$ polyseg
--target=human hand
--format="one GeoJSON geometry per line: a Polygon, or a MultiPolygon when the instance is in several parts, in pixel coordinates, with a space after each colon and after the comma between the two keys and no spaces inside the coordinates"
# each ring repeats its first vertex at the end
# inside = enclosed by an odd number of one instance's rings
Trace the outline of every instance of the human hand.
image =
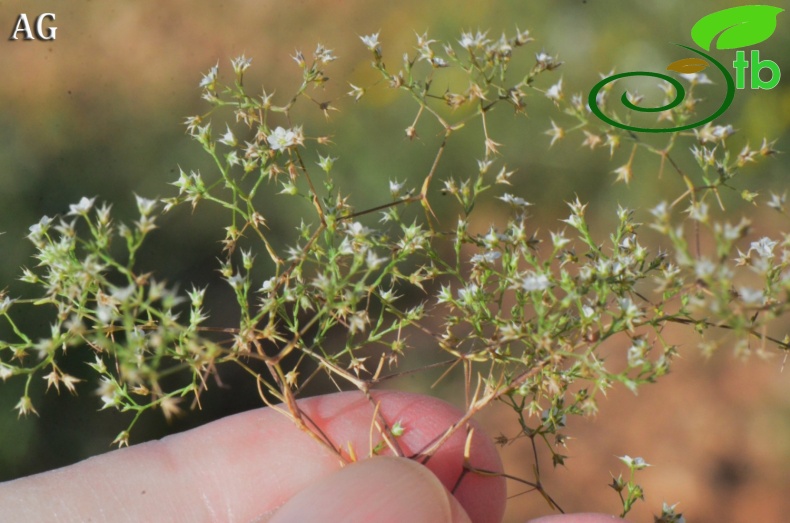
{"type": "MultiPolygon", "coordinates": [[[[338,458],[299,429],[284,416],[271,409],[259,409],[219,420],[194,430],[109,453],[61,469],[0,484],[0,514],[4,521],[236,521],[249,522],[334,521],[499,522],[504,514],[506,485],[502,477],[467,474],[450,495],[462,471],[465,435],[458,431],[424,466],[406,458],[374,457],[342,467],[338,458]]],[[[372,425],[373,407],[360,393],[340,393],[300,400],[299,406],[330,440],[364,458],[378,442],[378,433],[372,425]]],[[[406,430],[397,440],[406,455],[418,452],[461,416],[456,409],[438,400],[420,395],[381,391],[373,393],[384,419],[401,422],[406,430]]],[[[502,465],[493,443],[478,430],[471,447],[470,464],[482,470],[502,471],[502,465]]],[[[533,523],[601,523],[614,521],[608,515],[569,515],[537,520],[533,523]]]]}

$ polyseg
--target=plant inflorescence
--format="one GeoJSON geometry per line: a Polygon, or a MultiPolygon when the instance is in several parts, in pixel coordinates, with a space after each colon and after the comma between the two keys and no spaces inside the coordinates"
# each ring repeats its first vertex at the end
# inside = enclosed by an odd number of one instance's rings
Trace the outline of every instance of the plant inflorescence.
{"type": "MultiPolygon", "coordinates": [[[[420,455],[429,456],[476,413],[496,401],[511,407],[518,430],[508,438],[525,437],[548,448],[555,466],[564,464],[564,429],[568,416],[595,414],[600,396],[617,383],[633,390],[666,374],[679,348],[665,339],[664,328],[677,323],[699,334],[700,346],[708,353],[725,340],[708,332],[726,330],[739,353],[764,352],[768,344],[786,352],[789,340],[773,337],[770,324],[790,307],[790,241],[749,237],[749,220],[721,220],[722,191],[733,190],[741,168],[776,153],[771,142],[734,151],[727,144],[733,127],[711,125],[648,142],[633,133],[605,125],[592,117],[582,94],[566,95],[563,79],[543,80],[563,62],[541,50],[525,69],[516,63],[533,40],[528,31],[517,30],[512,37],[491,38],[478,30],[446,45],[419,34],[415,52],[404,55],[395,69],[386,65],[378,33],[362,37],[380,79],[367,87],[350,84],[345,100],[359,101],[378,89],[392,89],[414,103],[414,120],[404,131],[406,139],[418,139],[418,125],[427,120],[441,138],[432,161],[417,179],[383,180],[391,199],[352,206],[346,181],[335,170],[331,139],[291,120],[296,104],[313,105],[328,116],[343,100],[319,101],[314,93],[328,81],[325,71],[336,55],[320,44],[310,56],[295,52],[301,83],[292,95],[251,94],[243,80],[252,60],[243,56],[232,60],[232,81],[225,83],[214,65],[199,83],[210,111],[186,119],[187,134],[214,160],[213,172],[179,171],[174,196],[157,201],[136,196],[139,219],[128,225],[113,219],[110,206],[85,197],[60,218],[43,217],[27,235],[36,250],[34,267],[24,268],[21,279],[34,287],[34,298],[15,298],[0,292],[0,313],[15,335],[0,343],[0,379],[25,379],[25,390],[16,407],[20,415],[36,412],[28,391],[33,387],[97,390],[102,406],[132,413],[131,422],[114,442],[128,445],[132,429],[143,412],[158,408],[169,418],[190,403],[198,405],[219,365],[236,365],[248,372],[265,404],[275,405],[315,439],[347,460],[348,452],[313,428],[296,403],[306,385],[321,377],[340,388],[357,388],[365,394],[399,373],[398,364],[415,353],[415,342],[440,356],[431,366],[459,376],[467,413],[420,455]],[[508,137],[498,137],[488,117],[496,107],[524,115],[530,95],[562,110],[550,124],[548,146],[577,134],[587,148],[626,149],[627,162],[613,170],[618,181],[631,182],[636,155],[656,155],[660,169],[675,172],[685,190],[672,201],[656,202],[648,214],[617,206],[615,228],[607,237],[592,232],[581,196],[569,202],[567,218],[544,233],[530,220],[531,203],[509,190],[515,176],[498,152],[508,137]],[[140,269],[137,255],[160,212],[182,206],[217,205],[228,218],[218,270],[235,295],[240,323],[220,329],[206,327],[205,288],[182,292],[140,269]],[[269,233],[267,203],[273,198],[299,199],[311,210],[285,249],[269,233]],[[448,142],[474,125],[483,132],[478,156],[467,157],[468,172],[450,175],[442,167],[448,142]],[[484,199],[494,199],[510,209],[506,226],[473,233],[470,218],[484,199]],[[91,385],[58,367],[63,353],[80,344],[93,350],[91,385]],[[32,306],[52,320],[49,336],[33,340],[14,319],[17,307],[32,306]],[[675,160],[686,142],[698,165],[695,173],[681,169],[675,160]],[[458,202],[450,215],[436,214],[434,202],[443,193],[458,202]],[[664,237],[665,251],[648,247],[642,238],[646,227],[664,237]],[[620,339],[624,350],[604,358],[601,347],[620,339]],[[700,237],[711,239],[711,249],[700,248],[700,237]],[[270,272],[263,278],[252,268],[262,265],[270,272]]],[[[658,116],[658,121],[686,122],[695,111],[694,87],[708,82],[702,74],[688,76],[690,100],[658,116]]],[[[639,485],[617,478],[613,483],[627,512],[642,493],[639,485]]],[[[405,428],[381,419],[381,449],[398,451],[396,438],[405,428]]],[[[772,195],[767,205],[785,213],[785,195],[772,195]]],[[[542,487],[536,466],[536,477],[526,481],[559,508],[542,487]]],[[[645,461],[624,457],[633,475],[645,461]]],[[[740,197],[754,203],[760,196],[744,188],[740,197]]],[[[666,505],[662,517],[675,522],[674,507],[666,505]]],[[[599,107],[605,106],[610,87],[600,93],[599,107]]]]}

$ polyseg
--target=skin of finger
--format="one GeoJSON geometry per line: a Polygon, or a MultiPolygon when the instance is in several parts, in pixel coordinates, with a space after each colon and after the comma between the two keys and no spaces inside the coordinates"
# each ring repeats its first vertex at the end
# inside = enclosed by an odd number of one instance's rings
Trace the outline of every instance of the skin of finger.
{"type": "MultiPolygon", "coordinates": [[[[464,451],[467,435],[466,430],[459,430],[425,464],[439,479],[446,488],[453,492],[473,521],[485,523],[502,521],[506,504],[506,485],[503,477],[466,474],[458,484],[464,463],[464,451]]],[[[462,416],[461,411],[439,400],[419,395],[390,391],[378,391],[373,393],[373,399],[378,402],[382,417],[391,424],[400,421],[406,432],[396,440],[404,456],[410,457],[418,453],[443,433],[462,416]]],[[[336,441],[351,441],[358,456],[369,454],[371,445],[369,433],[372,408],[369,402],[365,401],[340,407],[335,404],[319,404],[310,413],[313,420],[339,437],[336,441]],[[363,420],[369,424],[363,438],[359,439],[360,433],[353,426],[363,420]]],[[[503,469],[500,457],[491,439],[473,422],[475,429],[472,439],[470,463],[473,467],[500,473],[503,469]]],[[[377,444],[379,440],[374,438],[373,445],[377,444]]]]}
{"type": "Polygon", "coordinates": [[[581,514],[561,515],[553,515],[545,516],[534,519],[528,520],[527,523],[626,523],[628,521],[612,515],[589,513],[579,513],[581,514]]]}
{"type": "Polygon", "coordinates": [[[449,493],[436,476],[424,467],[409,459],[392,457],[376,457],[354,463],[314,483],[294,496],[270,518],[269,523],[287,523],[297,521],[343,521],[347,523],[367,523],[373,521],[384,523],[412,522],[417,523],[465,523],[471,521],[455,497],[449,493]]]}
{"type": "MultiPolygon", "coordinates": [[[[6,515],[17,521],[83,521],[88,520],[138,521],[142,518],[194,521],[249,521],[280,506],[302,489],[342,467],[338,458],[295,427],[289,419],[271,409],[259,409],[226,418],[191,431],[92,458],[72,466],[0,485],[0,505],[6,515]]],[[[430,397],[396,392],[377,392],[373,394],[381,415],[391,424],[399,419],[407,431],[397,440],[406,454],[417,452],[459,418],[460,412],[445,403],[430,397]]],[[[369,451],[373,406],[361,393],[338,393],[299,401],[302,409],[339,447],[355,449],[356,456],[364,457],[369,451]]],[[[457,497],[474,522],[500,521],[504,510],[505,498],[504,480],[469,475],[461,484],[457,497]]],[[[460,473],[465,435],[459,432],[426,464],[447,488],[451,488],[460,473]]],[[[473,440],[472,465],[481,468],[499,471],[501,463],[493,445],[480,431],[473,440]]],[[[374,428],[372,441],[375,447],[379,439],[374,428]]]]}

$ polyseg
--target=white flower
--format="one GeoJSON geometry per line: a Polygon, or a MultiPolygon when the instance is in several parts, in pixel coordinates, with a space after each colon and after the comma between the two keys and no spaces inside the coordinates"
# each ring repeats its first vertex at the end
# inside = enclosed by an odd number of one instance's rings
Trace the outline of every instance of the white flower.
{"type": "Polygon", "coordinates": [[[536,54],[536,61],[538,65],[541,69],[547,69],[552,70],[560,66],[563,62],[559,61],[556,57],[554,57],[543,51],[536,54]]]}
{"type": "Polygon", "coordinates": [[[104,202],[100,208],[98,208],[96,212],[98,220],[101,225],[108,225],[110,221],[110,213],[112,206],[104,202]]]}
{"type": "Polygon", "coordinates": [[[365,89],[361,87],[355,85],[351,83],[349,83],[349,87],[350,86],[352,90],[347,93],[350,96],[354,97],[355,101],[358,101],[365,93],[365,89]]]}
{"type": "Polygon", "coordinates": [[[113,322],[115,317],[117,313],[116,309],[112,306],[104,305],[98,305],[96,311],[96,315],[98,320],[100,324],[104,325],[108,325],[113,322]]]}
{"type": "Polygon", "coordinates": [[[325,64],[337,59],[332,50],[325,48],[322,44],[318,43],[316,49],[314,53],[314,57],[321,62],[325,64]]]}
{"type": "Polygon", "coordinates": [[[500,337],[503,341],[507,341],[516,340],[522,337],[525,333],[524,324],[520,322],[518,323],[514,322],[510,322],[505,325],[501,326],[499,330],[500,337]]]}
{"type": "Polygon", "coordinates": [[[374,270],[378,268],[382,264],[387,261],[387,258],[382,257],[378,257],[373,250],[368,250],[366,254],[366,264],[370,270],[374,270]]]}
{"type": "Polygon", "coordinates": [[[693,129],[695,130],[693,131],[699,142],[704,143],[712,143],[724,141],[728,137],[736,132],[732,125],[722,126],[713,126],[710,122],[702,127],[693,129]]]}
{"type": "Polygon", "coordinates": [[[778,243],[777,241],[772,241],[770,238],[764,237],[756,242],[752,242],[750,246],[750,251],[754,250],[761,256],[765,258],[770,258],[774,256],[774,249],[778,243]]]}
{"type": "Polygon", "coordinates": [[[79,203],[70,205],[70,210],[68,215],[85,215],[93,206],[96,197],[90,199],[86,197],[82,197],[79,203]]]}
{"type": "Polygon", "coordinates": [[[0,300],[0,315],[5,314],[8,310],[12,304],[14,300],[11,299],[6,296],[6,298],[5,296],[1,302],[0,300]]]}
{"type": "Polygon", "coordinates": [[[512,53],[512,47],[503,34],[498,42],[494,44],[497,50],[500,55],[509,57],[512,53]]]}
{"type": "Polygon", "coordinates": [[[359,311],[350,316],[348,321],[348,325],[349,333],[352,335],[358,332],[364,332],[366,329],[366,324],[369,323],[369,319],[368,315],[366,311],[359,311]]]}
{"type": "Polygon", "coordinates": [[[707,203],[701,202],[694,202],[687,210],[690,219],[700,222],[705,223],[708,219],[708,214],[709,208],[707,203]]]}
{"type": "Polygon", "coordinates": [[[484,262],[488,263],[492,263],[501,257],[501,252],[497,251],[490,251],[484,254],[476,254],[471,258],[471,262],[476,265],[484,262]]]}
{"type": "Polygon", "coordinates": [[[523,199],[524,198],[517,197],[508,193],[506,193],[502,196],[498,198],[505,202],[514,206],[521,207],[526,207],[532,205],[531,203],[523,199]]]}
{"type": "Polygon", "coordinates": [[[295,50],[295,54],[292,58],[300,67],[304,68],[306,64],[305,58],[303,54],[300,50],[295,50]]]}
{"type": "Polygon", "coordinates": [[[234,289],[238,290],[242,289],[246,282],[245,277],[238,273],[237,273],[225,279],[234,289]]]}
{"type": "Polygon", "coordinates": [[[354,254],[354,248],[351,241],[350,242],[349,237],[344,237],[341,243],[338,247],[338,253],[342,255],[350,255],[354,254]]]}
{"type": "Polygon", "coordinates": [[[362,240],[372,231],[367,227],[366,227],[359,222],[356,221],[346,225],[346,232],[356,240],[362,240]]]}
{"type": "Polygon", "coordinates": [[[95,393],[100,396],[100,398],[103,404],[100,410],[112,407],[118,408],[122,404],[123,399],[120,393],[118,384],[115,381],[103,376],[100,380],[100,384],[95,393]]]}
{"type": "Polygon", "coordinates": [[[595,311],[592,307],[588,305],[584,305],[582,308],[582,314],[585,319],[591,319],[595,313],[595,311]]]}
{"type": "Polygon", "coordinates": [[[379,32],[370,35],[364,36],[359,37],[369,50],[375,51],[380,44],[378,40],[379,36],[379,32]]]}
{"type": "Polygon", "coordinates": [[[707,258],[704,257],[699,260],[695,266],[695,275],[700,279],[704,279],[707,277],[712,276],[716,268],[715,264],[707,258]]]}
{"type": "Polygon", "coordinates": [[[392,197],[396,197],[399,196],[402,189],[405,183],[406,182],[399,182],[391,180],[389,182],[389,186],[390,192],[392,197]]]}
{"type": "Polygon", "coordinates": [[[556,141],[560,140],[565,137],[565,132],[563,128],[560,127],[551,119],[552,129],[548,130],[543,133],[552,137],[550,144],[550,147],[553,146],[556,141]]]}
{"type": "Polygon", "coordinates": [[[400,295],[396,295],[394,289],[389,289],[387,290],[380,290],[380,299],[385,303],[391,303],[400,298],[400,295]]]}
{"type": "MultiPolygon", "coordinates": [[[[229,165],[234,166],[240,165],[242,162],[238,155],[237,151],[236,150],[232,150],[231,152],[226,155],[226,160],[229,165]]],[[[245,163],[251,161],[249,160],[245,160],[245,163]]]]}
{"type": "Polygon", "coordinates": [[[629,365],[633,367],[642,366],[645,362],[645,356],[649,348],[644,339],[639,338],[635,340],[632,346],[628,349],[627,358],[629,365]]]}
{"type": "Polygon", "coordinates": [[[111,297],[115,300],[119,302],[123,302],[127,300],[134,295],[137,288],[133,283],[125,287],[111,287],[111,297]]]}
{"type": "Polygon", "coordinates": [[[485,36],[489,34],[487,30],[484,34],[477,30],[477,34],[473,35],[471,31],[467,33],[462,31],[461,38],[458,42],[466,50],[471,51],[476,48],[480,49],[491,41],[485,36]]]}
{"type": "Polygon", "coordinates": [[[784,210],[784,206],[786,202],[787,196],[786,192],[781,195],[782,196],[772,193],[771,194],[771,201],[767,203],[768,206],[776,210],[782,211],[784,210]]]}
{"type": "Polygon", "coordinates": [[[521,285],[522,289],[528,292],[538,291],[542,291],[546,289],[550,286],[550,282],[547,276],[543,274],[538,274],[532,271],[529,271],[522,281],[521,285]]]}
{"type": "Polygon", "coordinates": [[[319,154],[319,160],[318,164],[324,172],[329,173],[331,170],[335,161],[338,159],[330,156],[325,157],[319,154]]]}
{"type": "Polygon", "coordinates": [[[474,301],[476,295],[480,292],[480,287],[476,284],[471,284],[466,287],[459,289],[458,293],[458,297],[460,301],[467,305],[471,305],[474,301]]]}
{"type": "Polygon", "coordinates": [[[135,196],[138,210],[142,216],[147,216],[151,214],[157,204],[156,200],[144,198],[136,195],[135,196]]]}
{"type": "Polygon", "coordinates": [[[458,43],[464,48],[471,51],[474,48],[481,48],[485,46],[490,41],[486,38],[488,31],[482,33],[478,30],[474,36],[471,32],[462,32],[461,38],[458,43]]]}
{"type": "Polygon", "coordinates": [[[492,250],[496,249],[499,245],[501,241],[507,241],[508,239],[506,236],[498,234],[492,227],[483,239],[483,243],[487,249],[492,250]]]}
{"type": "Polygon", "coordinates": [[[733,241],[740,239],[745,233],[749,225],[749,221],[744,218],[737,224],[733,225],[728,222],[724,223],[723,232],[719,224],[715,224],[715,231],[723,234],[723,236],[726,240],[733,241]]]}
{"type": "Polygon", "coordinates": [[[227,124],[226,125],[227,132],[218,140],[222,143],[229,146],[234,147],[239,143],[227,124]]]}
{"type": "Polygon", "coordinates": [[[22,396],[17,404],[14,408],[19,411],[19,416],[26,415],[32,412],[37,415],[39,415],[35,409],[29,396],[25,395],[26,396],[22,396]]]}
{"type": "Polygon", "coordinates": [[[13,368],[8,366],[4,364],[0,364],[0,379],[1,379],[5,382],[7,379],[13,375],[13,368]]]}
{"type": "Polygon", "coordinates": [[[723,139],[735,133],[733,126],[728,124],[727,126],[715,126],[712,131],[714,136],[719,139],[723,139]]]}
{"type": "Polygon", "coordinates": [[[560,249],[564,247],[569,244],[571,240],[565,237],[564,234],[551,232],[551,236],[553,245],[555,249],[560,249]]]}
{"type": "Polygon", "coordinates": [[[599,259],[595,264],[595,269],[601,278],[606,278],[613,274],[612,269],[613,271],[614,262],[609,259],[599,259]]]}
{"type": "Polygon", "coordinates": [[[475,45],[475,41],[473,36],[472,38],[472,33],[461,33],[461,39],[457,41],[465,49],[471,50],[475,45]]]}
{"type": "Polygon", "coordinates": [[[462,33],[462,37],[459,43],[463,48],[468,49],[472,49],[474,46],[474,39],[471,33],[462,33]]]}
{"type": "Polygon", "coordinates": [[[331,279],[324,273],[320,273],[312,280],[312,285],[324,292],[331,288],[332,283],[331,279]]]}
{"type": "Polygon", "coordinates": [[[43,245],[42,241],[42,237],[47,231],[53,219],[45,215],[40,219],[38,223],[33,225],[29,227],[30,234],[26,237],[39,247],[43,245]]]}
{"type": "Polygon", "coordinates": [[[745,303],[750,304],[757,304],[761,305],[765,302],[765,298],[763,290],[758,289],[753,289],[745,287],[741,287],[738,292],[741,298],[745,303]]]}
{"type": "Polygon", "coordinates": [[[622,456],[618,458],[630,468],[635,470],[639,470],[651,466],[644,459],[640,457],[632,458],[627,455],[622,456]]]}
{"type": "Polygon", "coordinates": [[[557,83],[553,85],[546,91],[545,96],[550,99],[555,101],[559,101],[563,99],[562,82],[563,82],[562,77],[557,83]]]}
{"type": "Polygon", "coordinates": [[[511,185],[509,179],[516,171],[507,171],[506,167],[503,166],[497,176],[495,181],[499,184],[506,184],[511,185]]]}
{"type": "Polygon", "coordinates": [[[263,283],[260,289],[260,292],[270,292],[274,289],[277,279],[276,277],[272,277],[265,281],[263,283]]]}
{"type": "Polygon", "coordinates": [[[37,224],[30,226],[29,229],[31,236],[38,236],[45,233],[53,219],[45,215],[44,214],[37,224]]]}
{"type": "Polygon", "coordinates": [[[493,163],[493,161],[489,159],[485,159],[483,160],[477,160],[478,166],[478,167],[480,174],[485,174],[493,163]]]}
{"type": "MultiPolygon", "coordinates": [[[[437,303],[444,303],[452,300],[452,296],[451,291],[449,285],[442,285],[438,294],[437,299],[437,303]]],[[[460,291],[459,296],[460,298],[460,291]]]]}
{"type": "Polygon", "coordinates": [[[200,87],[203,88],[213,89],[217,78],[218,68],[218,63],[209,70],[208,74],[204,75],[200,83],[200,87]]]}
{"type": "Polygon", "coordinates": [[[629,327],[629,328],[633,329],[633,320],[642,317],[643,315],[642,311],[638,307],[630,298],[626,297],[619,300],[619,305],[623,313],[623,315],[629,327]]]}
{"type": "Polygon", "coordinates": [[[238,75],[244,72],[250,66],[252,59],[250,58],[246,58],[244,54],[231,61],[234,72],[238,75]]]}
{"type": "Polygon", "coordinates": [[[298,130],[289,129],[285,129],[279,126],[266,138],[272,150],[284,150],[301,142],[298,130]]]}

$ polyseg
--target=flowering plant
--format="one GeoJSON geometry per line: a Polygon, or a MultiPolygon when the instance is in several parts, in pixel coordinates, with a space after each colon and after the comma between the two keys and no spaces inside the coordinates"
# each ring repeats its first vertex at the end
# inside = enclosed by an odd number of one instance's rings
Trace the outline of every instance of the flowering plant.
{"type": "MultiPolygon", "coordinates": [[[[734,128],[709,124],[692,132],[672,134],[661,146],[592,119],[580,93],[567,97],[563,80],[543,80],[563,62],[546,52],[538,52],[525,70],[516,70],[517,59],[533,38],[519,29],[511,37],[490,38],[486,32],[463,33],[457,43],[443,43],[418,34],[415,54],[405,54],[397,70],[387,67],[378,33],[361,37],[380,80],[369,86],[350,85],[347,97],[360,102],[381,87],[393,89],[413,102],[416,116],[403,134],[416,141],[425,127],[441,136],[432,161],[418,179],[385,180],[391,200],[352,205],[346,180],[335,172],[331,138],[291,121],[297,104],[308,103],[328,115],[341,101],[318,102],[310,93],[328,81],[325,69],[337,57],[320,44],[309,58],[298,51],[294,56],[302,82],[291,96],[250,95],[243,80],[252,60],[243,56],[232,60],[233,79],[224,84],[215,65],[199,82],[210,111],[186,119],[187,132],[213,161],[215,171],[179,170],[174,195],[159,201],[136,196],[139,219],[128,225],[113,220],[110,205],[84,197],[61,218],[44,217],[29,229],[37,265],[23,269],[22,280],[39,289],[33,298],[14,298],[0,291],[0,313],[15,335],[0,343],[0,379],[25,379],[25,390],[16,407],[20,415],[37,412],[28,391],[44,378],[49,388],[77,391],[82,380],[62,370],[58,361],[71,346],[88,345],[92,350],[93,385],[102,407],[131,413],[130,424],[114,441],[126,446],[142,413],[159,408],[167,418],[181,412],[186,399],[198,405],[219,365],[238,365],[256,384],[262,401],[279,409],[318,442],[345,458],[339,446],[311,428],[296,402],[310,382],[320,379],[367,393],[400,375],[398,363],[414,358],[417,343],[435,350],[434,361],[424,367],[445,369],[442,378],[458,373],[466,414],[421,454],[429,457],[478,412],[497,401],[511,407],[519,435],[549,450],[554,465],[564,465],[567,417],[595,414],[601,396],[616,383],[633,390],[666,374],[679,350],[662,333],[672,323],[698,333],[705,353],[732,339],[739,354],[789,349],[788,340],[772,335],[769,328],[790,307],[790,242],[749,236],[749,220],[732,223],[717,217],[722,195],[745,166],[776,154],[772,141],[734,151],[727,145],[734,128]],[[631,208],[617,207],[613,232],[605,240],[591,230],[582,196],[570,202],[564,225],[542,234],[530,220],[531,202],[513,192],[514,173],[499,155],[506,137],[498,137],[489,120],[493,109],[505,106],[524,116],[529,96],[546,99],[563,112],[550,122],[548,146],[577,134],[589,149],[630,147],[626,163],[614,169],[617,181],[631,182],[637,155],[654,155],[683,181],[685,189],[673,202],[654,202],[645,228],[631,208]],[[180,291],[139,268],[137,254],[157,223],[159,209],[215,204],[228,216],[218,270],[234,295],[239,321],[220,330],[206,326],[205,287],[180,291]],[[272,198],[292,198],[310,210],[287,245],[269,231],[267,204],[272,198]],[[442,168],[449,142],[475,124],[483,134],[477,157],[466,158],[467,172],[455,176],[442,168]],[[34,340],[14,321],[14,309],[29,304],[51,317],[50,336],[34,340]],[[479,206],[489,198],[509,208],[507,224],[475,233],[479,206]],[[674,160],[685,140],[699,169],[689,174],[674,160]],[[666,250],[650,249],[642,238],[646,227],[659,233],[666,250]],[[608,360],[601,354],[620,339],[627,349],[608,360]],[[436,212],[441,195],[450,196],[456,207],[436,212]],[[729,332],[727,339],[706,335],[715,329],[729,332]]],[[[642,493],[632,474],[646,466],[642,458],[623,457],[632,479],[613,481],[626,514],[642,493]]],[[[408,427],[381,419],[381,452],[408,427]]],[[[657,116],[682,122],[696,109],[693,99],[657,116]]],[[[557,509],[560,504],[544,489],[537,462],[534,478],[522,479],[557,509]]],[[[785,213],[785,195],[771,195],[768,206],[785,213]]],[[[664,505],[661,521],[679,521],[673,506],[664,505]]],[[[739,196],[752,203],[759,196],[745,189],[739,196]]],[[[706,84],[704,77],[692,76],[691,87],[706,84]]]]}

